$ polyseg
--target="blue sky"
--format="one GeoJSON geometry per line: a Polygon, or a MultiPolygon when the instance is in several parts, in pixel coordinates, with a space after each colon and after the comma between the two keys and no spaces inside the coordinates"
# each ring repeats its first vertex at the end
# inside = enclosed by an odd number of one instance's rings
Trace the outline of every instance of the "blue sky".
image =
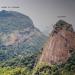
{"type": "Polygon", "coordinates": [[[43,34],[47,34],[51,32],[53,24],[55,24],[60,18],[57,17],[58,16],[67,16],[65,18],[61,18],[62,19],[63,19],[68,22],[72,24],[73,24],[73,25],[75,29],[75,0],[0,0],[0,10],[9,10],[18,11],[24,14],[29,16],[33,21],[34,25],[38,28],[43,32],[45,33],[43,34]],[[5,6],[9,7],[7,6],[11,7],[15,6],[19,6],[21,8],[2,8],[2,6],[5,6]]]}

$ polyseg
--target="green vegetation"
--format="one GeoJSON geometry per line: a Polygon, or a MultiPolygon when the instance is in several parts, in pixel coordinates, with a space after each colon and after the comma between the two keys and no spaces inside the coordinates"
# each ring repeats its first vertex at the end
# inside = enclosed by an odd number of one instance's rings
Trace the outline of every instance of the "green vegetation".
{"type": "Polygon", "coordinates": [[[75,53],[72,54],[72,55],[67,62],[67,63],[60,65],[50,65],[46,63],[41,63],[37,64],[37,65],[33,70],[33,74],[31,75],[75,75],[75,53]]]}
{"type": "MultiPolygon", "coordinates": [[[[60,67],[57,65],[51,65],[51,66],[47,64],[43,64],[43,63],[39,65],[35,68],[34,67],[33,74],[31,75],[75,75],[75,69],[74,71],[75,67],[75,64],[74,66],[70,66],[74,68],[70,70],[67,69],[70,69],[68,66],[66,70],[65,65],[64,67],[60,67]]],[[[67,64],[66,63],[66,65],[67,65],[67,64]]]]}
{"type": "Polygon", "coordinates": [[[51,66],[45,63],[41,63],[39,64],[34,68],[33,73],[32,75],[60,75],[57,67],[58,66],[52,65],[51,66]]]}
{"type": "Polygon", "coordinates": [[[1,62],[0,73],[0,75],[75,75],[75,53],[72,54],[72,55],[67,62],[67,63],[61,65],[57,65],[53,64],[55,65],[50,65],[46,63],[37,63],[37,60],[35,60],[33,59],[38,57],[35,57],[39,55],[29,57],[24,59],[24,58],[20,60],[20,61],[16,59],[17,60],[15,61],[19,63],[16,63],[14,61],[15,59],[14,59],[9,62],[8,61],[8,65],[6,65],[7,63],[6,62],[2,64],[1,62]],[[32,61],[34,60],[34,62],[32,61]],[[14,62],[15,64],[14,66],[14,62]],[[34,65],[32,64],[34,63],[34,65]]]}
{"type": "Polygon", "coordinates": [[[1,68],[0,66],[0,75],[28,75],[32,73],[27,69],[29,68],[23,67],[25,68],[19,67],[12,68],[10,67],[5,67],[1,68]]]}

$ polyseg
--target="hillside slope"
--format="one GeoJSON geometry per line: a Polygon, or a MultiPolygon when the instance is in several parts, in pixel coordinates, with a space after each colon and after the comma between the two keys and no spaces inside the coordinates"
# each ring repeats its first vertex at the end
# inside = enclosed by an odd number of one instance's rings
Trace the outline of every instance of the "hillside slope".
{"type": "Polygon", "coordinates": [[[3,10],[1,11],[0,12],[0,61],[2,61],[10,59],[17,57],[24,57],[33,55],[35,53],[40,52],[38,51],[42,48],[44,41],[45,43],[46,36],[42,34],[44,33],[40,32],[40,30],[35,27],[31,19],[27,16],[15,11],[9,11],[3,10]]]}

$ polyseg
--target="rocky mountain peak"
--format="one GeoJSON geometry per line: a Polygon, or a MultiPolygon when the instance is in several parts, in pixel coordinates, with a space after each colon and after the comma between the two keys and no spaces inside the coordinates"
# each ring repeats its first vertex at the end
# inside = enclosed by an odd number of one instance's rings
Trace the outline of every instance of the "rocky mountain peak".
{"type": "Polygon", "coordinates": [[[61,30],[65,30],[69,31],[74,32],[73,28],[71,24],[69,24],[63,20],[60,20],[57,22],[56,23],[53,27],[53,31],[51,32],[56,33],[57,33],[61,30]]]}
{"type": "Polygon", "coordinates": [[[71,24],[69,24],[66,22],[62,20],[59,20],[54,26],[54,28],[51,34],[53,35],[51,36],[49,36],[49,38],[47,42],[44,46],[41,58],[40,59],[41,62],[45,62],[51,64],[61,64],[66,62],[69,58],[74,51],[75,53],[75,31],[74,33],[73,28],[71,24]]]}

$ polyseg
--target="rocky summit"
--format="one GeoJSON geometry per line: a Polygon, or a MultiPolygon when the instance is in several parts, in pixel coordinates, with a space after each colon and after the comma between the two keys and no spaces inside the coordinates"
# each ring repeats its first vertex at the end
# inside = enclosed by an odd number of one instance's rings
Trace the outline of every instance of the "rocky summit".
{"type": "Polygon", "coordinates": [[[53,31],[51,33],[47,42],[44,46],[42,54],[40,60],[40,62],[43,62],[51,64],[59,64],[66,63],[69,58],[70,56],[71,58],[71,54],[75,52],[75,33],[71,24],[69,24],[66,22],[62,20],[59,20],[53,27],[53,31]]]}

